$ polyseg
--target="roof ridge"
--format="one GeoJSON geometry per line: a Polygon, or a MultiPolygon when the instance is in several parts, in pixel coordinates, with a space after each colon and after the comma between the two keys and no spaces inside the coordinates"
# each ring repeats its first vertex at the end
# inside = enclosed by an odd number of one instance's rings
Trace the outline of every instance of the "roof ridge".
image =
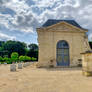
{"type": "Polygon", "coordinates": [[[42,27],[46,27],[50,26],[54,24],[56,24],[60,22],[64,21],[72,25],[77,27],[82,28],[75,20],[65,19],[64,20],[62,19],[63,20],[57,19],[48,19],[42,26],[42,27]]]}
{"type": "Polygon", "coordinates": [[[72,19],[49,19],[46,21],[51,20],[71,20],[76,21],[72,19]]]}

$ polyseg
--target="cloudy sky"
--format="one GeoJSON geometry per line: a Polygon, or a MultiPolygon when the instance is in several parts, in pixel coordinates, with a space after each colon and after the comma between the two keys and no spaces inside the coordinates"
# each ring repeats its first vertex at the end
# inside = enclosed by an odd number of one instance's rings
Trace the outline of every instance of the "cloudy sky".
{"type": "Polygon", "coordinates": [[[48,19],[73,19],[77,22],[83,27],[89,29],[88,36],[90,41],[92,38],[92,0],[0,0],[0,40],[16,40],[23,41],[27,43],[37,43],[37,37],[36,28],[40,26],[48,19]]]}

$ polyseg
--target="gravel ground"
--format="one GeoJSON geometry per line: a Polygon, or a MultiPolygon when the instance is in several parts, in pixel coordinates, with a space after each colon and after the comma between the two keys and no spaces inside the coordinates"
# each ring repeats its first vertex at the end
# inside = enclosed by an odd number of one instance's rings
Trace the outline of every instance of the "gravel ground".
{"type": "Polygon", "coordinates": [[[86,77],[82,75],[82,73],[81,69],[67,69],[57,68],[51,69],[41,68],[37,69],[39,68],[34,68],[30,66],[27,67],[16,71],[17,72],[10,72],[10,65],[0,65],[0,92],[92,92],[92,77],[86,77]]]}

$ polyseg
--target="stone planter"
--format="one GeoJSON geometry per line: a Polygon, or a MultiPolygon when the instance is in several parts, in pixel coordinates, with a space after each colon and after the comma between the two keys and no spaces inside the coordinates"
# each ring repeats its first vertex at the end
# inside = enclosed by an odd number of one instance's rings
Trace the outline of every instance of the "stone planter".
{"type": "Polygon", "coordinates": [[[18,63],[18,69],[22,69],[22,63],[18,63]]]}
{"type": "Polygon", "coordinates": [[[90,76],[92,76],[92,51],[87,51],[84,53],[82,53],[82,69],[83,75],[90,76]]]}
{"type": "Polygon", "coordinates": [[[15,64],[11,64],[10,67],[10,71],[16,71],[16,65],[15,64]]]}

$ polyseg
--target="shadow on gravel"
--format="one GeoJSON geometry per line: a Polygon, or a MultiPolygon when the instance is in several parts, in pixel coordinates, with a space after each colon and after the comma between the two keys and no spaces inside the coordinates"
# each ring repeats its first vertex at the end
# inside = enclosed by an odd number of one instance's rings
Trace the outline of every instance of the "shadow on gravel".
{"type": "Polygon", "coordinates": [[[55,67],[57,68],[43,68],[41,69],[45,69],[49,71],[77,71],[80,70],[78,71],[82,70],[82,67],[78,67],[66,68],[59,68],[55,67]]]}

